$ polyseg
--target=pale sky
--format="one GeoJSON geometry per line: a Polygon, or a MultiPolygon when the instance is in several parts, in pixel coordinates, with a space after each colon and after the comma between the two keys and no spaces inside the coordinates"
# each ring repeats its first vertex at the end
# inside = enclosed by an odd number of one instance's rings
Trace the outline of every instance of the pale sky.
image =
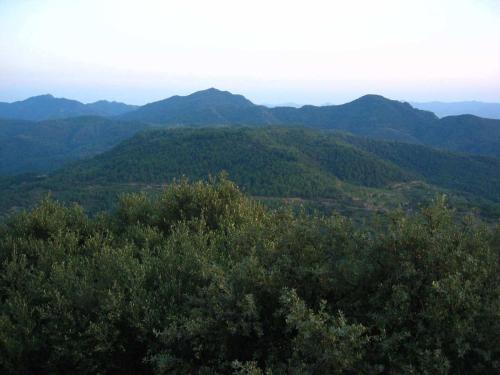
{"type": "Polygon", "coordinates": [[[182,95],[211,86],[245,95],[254,102],[275,104],[288,102],[317,104],[346,102],[368,93],[380,94],[390,98],[412,101],[445,101],[476,100],[500,102],[500,0],[247,0],[0,0],[0,101],[13,101],[44,93],[77,99],[86,102],[105,99],[141,104],[178,94],[182,95]]]}

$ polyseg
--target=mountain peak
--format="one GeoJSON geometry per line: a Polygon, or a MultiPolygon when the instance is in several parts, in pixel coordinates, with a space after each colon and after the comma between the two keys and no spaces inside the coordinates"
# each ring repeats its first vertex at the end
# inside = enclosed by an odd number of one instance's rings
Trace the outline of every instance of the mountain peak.
{"type": "MultiPolygon", "coordinates": [[[[224,100],[227,101],[227,104],[235,105],[236,104],[252,105],[254,104],[243,96],[238,94],[234,94],[228,91],[220,90],[212,87],[207,89],[195,92],[187,96],[186,98],[201,98],[205,100],[212,98],[220,100],[224,100]]],[[[218,104],[222,104],[222,102],[218,102],[218,104]]]]}
{"type": "Polygon", "coordinates": [[[187,95],[187,97],[200,96],[204,96],[223,95],[233,95],[233,94],[227,91],[223,91],[212,87],[207,89],[197,91],[187,95]]]}
{"type": "MultiPolygon", "coordinates": [[[[421,111],[412,107],[410,103],[402,101],[397,100],[389,99],[383,96],[374,94],[369,94],[361,97],[349,103],[344,104],[348,106],[353,105],[361,106],[367,108],[375,108],[379,109],[388,107],[392,108],[406,111],[410,110],[415,111],[415,115],[417,113],[423,114],[424,112],[430,115],[430,112],[421,111]]],[[[435,117],[432,113],[431,117],[435,117]]]]}
{"type": "Polygon", "coordinates": [[[202,125],[225,124],[266,124],[270,123],[270,115],[266,109],[257,106],[243,96],[224,91],[212,87],[184,96],[175,96],[145,105],[132,112],[125,114],[123,118],[129,120],[139,120],[147,122],[166,124],[202,125]]]}
{"type": "Polygon", "coordinates": [[[242,95],[234,94],[228,91],[223,91],[212,87],[207,89],[198,91],[185,96],[173,96],[167,99],[152,103],[145,106],[169,105],[175,105],[190,106],[193,108],[201,108],[236,107],[251,107],[256,106],[242,95]]]}
{"type": "Polygon", "coordinates": [[[197,91],[199,92],[197,93],[230,93],[227,91],[219,90],[219,89],[212,87],[209,88],[204,90],[197,91]]]}
{"type": "Polygon", "coordinates": [[[368,94],[363,96],[362,96],[359,98],[353,101],[353,102],[378,103],[382,102],[386,102],[393,101],[381,95],[373,94],[368,94]]]}
{"type": "Polygon", "coordinates": [[[53,95],[49,94],[41,94],[43,95],[38,95],[25,99],[24,101],[42,100],[46,100],[55,99],[55,97],[53,95]]]}

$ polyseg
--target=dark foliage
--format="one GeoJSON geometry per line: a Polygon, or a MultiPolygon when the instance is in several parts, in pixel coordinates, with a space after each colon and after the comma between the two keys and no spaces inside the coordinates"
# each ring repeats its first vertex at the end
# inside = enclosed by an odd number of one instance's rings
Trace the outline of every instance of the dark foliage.
{"type": "Polygon", "coordinates": [[[207,128],[195,129],[154,130],[142,133],[111,150],[90,160],[77,163],[53,175],[54,182],[66,185],[86,183],[99,184],[126,182],[160,183],[184,176],[195,179],[205,178],[209,174],[217,175],[222,170],[226,170],[234,181],[253,195],[314,197],[334,197],[339,194],[339,180],[360,186],[384,188],[394,183],[422,180],[440,187],[470,193],[496,201],[500,200],[500,160],[491,158],[447,153],[422,146],[393,142],[374,141],[362,138],[332,134],[326,134],[304,129],[272,128],[255,129],[247,128],[207,128]]]}
{"type": "Polygon", "coordinates": [[[442,200],[410,217],[395,212],[386,217],[386,225],[356,228],[346,218],[296,215],[288,211],[269,211],[243,196],[232,183],[220,177],[216,182],[188,184],[185,180],[170,186],[156,199],[143,194],[124,196],[115,212],[88,218],[78,206],[66,208],[46,199],[32,211],[17,214],[0,227],[0,370],[3,374],[44,373],[133,374],[389,374],[496,374],[500,369],[500,270],[499,265],[500,231],[486,227],[472,217],[456,222],[442,200]]]}
{"type": "Polygon", "coordinates": [[[150,130],[139,134],[108,151],[91,159],[74,163],[48,176],[22,176],[0,179],[0,213],[21,207],[29,207],[49,192],[65,202],[77,202],[93,211],[111,208],[119,193],[141,190],[160,190],[162,185],[184,176],[197,180],[226,171],[233,180],[247,193],[260,198],[298,198],[310,200],[318,207],[331,205],[347,214],[359,209],[372,211],[396,206],[401,203],[413,208],[430,199],[439,191],[455,197],[454,207],[462,206],[466,211],[474,207],[480,208],[481,214],[493,220],[500,219],[500,162],[496,159],[476,156],[452,154],[422,146],[393,142],[371,140],[340,134],[323,133],[311,129],[295,128],[180,128],[168,130],[150,130]],[[379,199],[375,195],[387,196],[379,199]]]}

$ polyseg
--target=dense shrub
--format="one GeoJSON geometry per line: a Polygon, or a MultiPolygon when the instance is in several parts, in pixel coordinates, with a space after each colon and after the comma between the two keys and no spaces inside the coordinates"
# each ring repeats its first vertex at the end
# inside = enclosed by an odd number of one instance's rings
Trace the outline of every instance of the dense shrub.
{"type": "Polygon", "coordinates": [[[500,372],[500,271],[499,262],[500,230],[486,227],[469,217],[457,222],[441,200],[411,217],[392,212],[380,227],[358,228],[341,216],[321,217],[280,210],[270,211],[242,195],[232,183],[222,177],[209,183],[181,181],[166,188],[162,196],[131,195],[123,197],[116,212],[88,218],[79,206],[65,207],[46,199],[33,210],[13,216],[0,226],[0,373],[148,373],[181,374],[189,373],[282,374],[366,374],[387,373],[424,374],[491,374],[500,372]]]}

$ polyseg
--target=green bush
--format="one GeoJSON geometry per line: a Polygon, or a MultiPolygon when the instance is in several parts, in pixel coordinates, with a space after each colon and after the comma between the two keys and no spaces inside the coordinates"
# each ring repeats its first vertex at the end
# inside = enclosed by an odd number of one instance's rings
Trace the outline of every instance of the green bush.
{"type": "Polygon", "coordinates": [[[388,373],[421,374],[495,374],[500,370],[500,304],[499,229],[486,227],[475,219],[465,218],[459,223],[441,200],[412,216],[392,212],[379,227],[359,228],[341,216],[322,217],[282,210],[268,210],[241,194],[236,186],[222,176],[209,182],[190,183],[185,180],[169,185],[161,196],[125,195],[114,212],[89,218],[78,206],[66,207],[45,199],[34,210],[13,216],[0,226],[0,373],[47,373],[274,374],[365,374],[388,373]]]}

